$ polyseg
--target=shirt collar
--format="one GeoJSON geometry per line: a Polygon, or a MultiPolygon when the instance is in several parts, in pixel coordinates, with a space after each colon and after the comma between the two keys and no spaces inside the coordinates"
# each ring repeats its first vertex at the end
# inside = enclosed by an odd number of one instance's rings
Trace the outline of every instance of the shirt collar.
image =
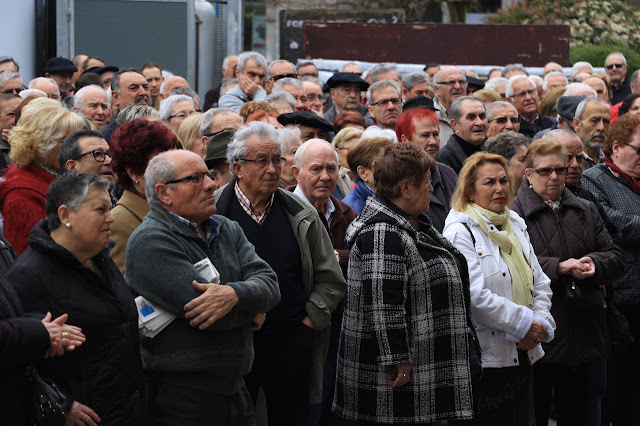
{"type": "MultiPolygon", "coordinates": [[[[202,227],[205,233],[207,245],[210,245],[217,235],[217,230],[219,223],[213,218],[209,217],[202,223],[202,227]]],[[[184,224],[190,228],[196,235],[200,236],[200,230],[197,224],[183,217],[172,212],[169,211],[167,212],[180,222],[184,224]]]]}
{"type": "Polygon", "coordinates": [[[237,198],[241,206],[246,213],[259,224],[262,224],[266,219],[271,207],[273,203],[275,193],[271,195],[263,213],[258,212],[254,207],[248,198],[243,192],[239,186],[238,181],[236,181],[234,189],[237,198]]]}
{"type": "MultiPolygon", "coordinates": [[[[335,210],[335,206],[331,199],[327,197],[326,204],[326,211],[324,214],[325,218],[330,225],[331,222],[331,218],[335,210]]],[[[311,203],[307,198],[298,184],[293,192],[293,193],[302,199],[306,203],[314,207],[311,203]]]]}

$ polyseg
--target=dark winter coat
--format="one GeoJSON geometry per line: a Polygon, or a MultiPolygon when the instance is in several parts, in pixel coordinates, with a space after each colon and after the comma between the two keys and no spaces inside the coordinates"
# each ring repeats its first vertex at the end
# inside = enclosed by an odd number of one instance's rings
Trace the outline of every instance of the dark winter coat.
{"type": "Polygon", "coordinates": [[[29,237],[29,247],[16,261],[7,273],[26,311],[44,313],[51,311],[53,319],[65,313],[69,314],[69,323],[81,328],[87,339],[83,345],[61,357],[48,359],[41,363],[41,375],[53,379],[68,396],[93,409],[102,419],[101,425],[131,425],[140,423],[136,416],[142,383],[142,369],[139,345],[136,307],[131,293],[118,269],[109,254],[110,246],[106,247],[90,261],[101,273],[95,272],[81,263],[78,259],[51,238],[47,224],[44,220],[36,224],[29,237]]]}
{"type": "Polygon", "coordinates": [[[583,364],[595,359],[605,359],[609,353],[609,346],[604,307],[596,312],[590,312],[566,303],[564,287],[574,284],[580,287],[583,294],[591,294],[602,299],[602,293],[598,285],[613,280],[621,273],[623,265],[621,251],[613,242],[594,204],[586,200],[577,197],[565,187],[557,216],[536,192],[527,185],[521,185],[512,207],[526,222],[529,235],[539,261],[545,273],[551,280],[551,287],[553,292],[551,313],[556,322],[555,339],[551,342],[543,345],[546,355],[540,362],[574,366],[583,364]],[[585,256],[591,257],[595,265],[595,276],[582,280],[578,280],[569,275],[558,275],[558,264],[569,258],[579,259],[585,256]]]}

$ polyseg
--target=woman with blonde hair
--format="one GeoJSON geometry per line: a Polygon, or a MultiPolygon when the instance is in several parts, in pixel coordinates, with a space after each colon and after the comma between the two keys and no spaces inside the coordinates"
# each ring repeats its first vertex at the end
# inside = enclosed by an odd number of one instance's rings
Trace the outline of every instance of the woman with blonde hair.
{"type": "Polygon", "coordinates": [[[550,279],[543,272],[529,239],[525,222],[508,207],[514,195],[513,178],[504,158],[500,155],[480,152],[471,156],[460,171],[458,184],[452,198],[452,209],[447,218],[443,234],[465,257],[469,272],[472,316],[480,344],[483,373],[478,385],[478,416],[476,425],[500,425],[529,426],[533,417],[533,370],[531,366],[545,355],[540,342],[550,342],[554,337],[555,323],[550,313],[551,305],[550,279]]]}
{"type": "Polygon", "coordinates": [[[355,180],[353,174],[354,174],[349,165],[347,159],[347,155],[350,149],[359,143],[361,137],[364,130],[351,127],[345,127],[337,133],[332,142],[334,149],[338,152],[340,169],[339,167],[339,180],[338,187],[344,197],[350,192],[353,186],[352,182],[355,180]]]}
{"type": "Polygon", "coordinates": [[[207,146],[206,142],[209,138],[200,136],[200,127],[202,119],[202,113],[194,113],[183,121],[177,131],[176,134],[182,145],[183,149],[191,151],[202,157],[204,159],[206,156],[206,150],[207,146]]]}
{"type": "Polygon", "coordinates": [[[61,174],[57,156],[62,141],[70,134],[85,127],[85,121],[81,116],[71,112],[58,101],[46,98],[36,98],[24,107],[19,121],[13,129],[9,141],[11,147],[10,158],[13,164],[7,171],[4,182],[0,183],[0,210],[4,219],[4,234],[19,255],[28,247],[27,239],[30,231],[37,222],[46,217],[45,206],[46,192],[51,182],[61,174]]]}

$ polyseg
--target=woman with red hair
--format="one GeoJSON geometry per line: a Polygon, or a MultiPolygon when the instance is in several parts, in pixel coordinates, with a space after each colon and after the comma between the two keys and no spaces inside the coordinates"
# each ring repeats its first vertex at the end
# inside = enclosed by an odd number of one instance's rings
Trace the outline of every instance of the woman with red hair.
{"type": "Polygon", "coordinates": [[[149,205],[146,200],[144,174],[150,160],[160,153],[168,150],[175,149],[178,142],[176,135],[166,126],[159,122],[136,119],[119,127],[112,137],[110,147],[110,155],[112,159],[112,167],[118,178],[119,183],[124,189],[124,193],[111,212],[115,220],[111,227],[112,234],[111,238],[115,243],[110,255],[124,276],[125,270],[125,257],[127,241],[132,233],[140,224],[150,209],[149,205]]]}
{"type": "MultiPolygon", "coordinates": [[[[438,117],[430,108],[413,108],[406,111],[400,116],[396,125],[396,134],[400,143],[409,143],[417,146],[425,150],[427,154],[435,160],[440,148],[439,129],[438,117]]],[[[434,190],[430,197],[430,207],[426,214],[431,220],[433,225],[439,232],[443,231],[446,218],[449,212],[451,198],[457,183],[457,175],[452,168],[436,161],[436,167],[432,170],[431,181],[434,190]]]]}

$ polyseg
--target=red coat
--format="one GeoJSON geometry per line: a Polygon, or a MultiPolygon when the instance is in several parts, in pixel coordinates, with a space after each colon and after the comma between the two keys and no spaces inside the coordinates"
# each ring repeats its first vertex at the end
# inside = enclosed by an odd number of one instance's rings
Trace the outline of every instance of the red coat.
{"type": "Polygon", "coordinates": [[[46,194],[49,186],[55,177],[34,164],[30,164],[25,168],[21,168],[14,164],[8,170],[5,176],[5,180],[0,185],[0,209],[4,222],[4,235],[19,255],[28,247],[28,237],[31,230],[40,220],[46,218],[45,205],[46,194]]]}

